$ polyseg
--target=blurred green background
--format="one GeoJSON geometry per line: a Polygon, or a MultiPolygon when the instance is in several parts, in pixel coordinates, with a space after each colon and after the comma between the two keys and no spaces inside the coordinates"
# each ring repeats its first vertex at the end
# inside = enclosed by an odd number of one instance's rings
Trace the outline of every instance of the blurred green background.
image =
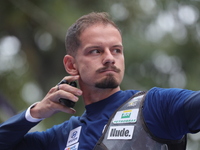
{"type": "MultiPolygon", "coordinates": [[[[200,76],[200,12],[200,0],[129,0],[125,1],[113,0],[59,0],[55,1],[51,0],[1,0],[0,3],[0,122],[4,121],[13,115],[24,110],[33,103],[41,100],[49,90],[49,89],[57,84],[67,74],[64,69],[62,61],[63,57],[66,53],[64,43],[66,31],[71,24],[82,15],[95,11],[107,11],[122,31],[123,37],[123,43],[125,48],[126,68],[125,77],[121,86],[122,90],[129,89],[147,90],[154,86],[170,88],[171,87],[184,88],[194,90],[199,90],[200,76]]],[[[52,117],[44,120],[33,130],[43,130],[68,119],[71,115],[63,113],[58,113],[52,117]]],[[[196,150],[200,149],[200,134],[189,135],[188,146],[188,150],[196,150]]],[[[81,99],[75,107],[77,111],[76,115],[81,115],[84,111],[84,106],[81,99]]]]}

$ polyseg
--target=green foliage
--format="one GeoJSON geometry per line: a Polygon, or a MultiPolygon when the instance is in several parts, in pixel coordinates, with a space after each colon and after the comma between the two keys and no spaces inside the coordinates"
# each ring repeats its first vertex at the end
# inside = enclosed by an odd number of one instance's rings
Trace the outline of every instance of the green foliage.
{"type": "MultiPolygon", "coordinates": [[[[87,0],[83,1],[73,0],[61,0],[57,1],[45,0],[42,1],[38,0],[2,0],[0,3],[0,82],[0,94],[5,98],[0,98],[0,113],[6,115],[0,115],[0,120],[3,121],[17,112],[24,110],[33,103],[42,99],[51,87],[55,86],[66,74],[62,62],[65,51],[64,43],[66,30],[73,22],[81,16],[92,11],[105,11],[109,13],[114,20],[119,26],[122,31],[123,37],[124,50],[126,61],[126,68],[125,77],[121,87],[123,90],[133,88],[131,89],[147,90],[153,86],[185,88],[193,90],[199,90],[200,74],[199,64],[200,56],[200,26],[199,15],[200,1],[196,0],[187,1],[183,0],[174,1],[170,0],[144,0],[124,1],[112,0],[108,1],[102,0],[87,0]]],[[[40,125],[42,130],[55,124],[60,123],[67,119],[71,116],[63,113],[59,113],[54,116],[43,121],[40,125]]],[[[84,110],[84,106],[81,99],[80,102],[76,105],[77,115],[81,115],[84,110]]],[[[188,144],[194,149],[198,149],[198,143],[195,145],[191,139],[188,144]]]]}

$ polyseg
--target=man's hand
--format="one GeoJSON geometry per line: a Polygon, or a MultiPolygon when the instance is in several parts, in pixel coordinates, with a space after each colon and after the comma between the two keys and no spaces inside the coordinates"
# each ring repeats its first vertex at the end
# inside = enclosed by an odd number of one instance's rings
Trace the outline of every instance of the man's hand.
{"type": "MultiPolygon", "coordinates": [[[[59,99],[61,98],[68,99],[75,102],[79,101],[77,96],[81,96],[82,95],[82,91],[79,89],[71,86],[67,84],[62,84],[60,85],[59,86],[59,90],[57,85],[54,87],[50,89],[50,90],[41,102],[37,103],[35,107],[33,107],[30,111],[32,117],[40,119],[41,118],[47,118],[60,111],[72,114],[74,114],[76,111],[72,108],[67,107],[59,103],[59,99]]],[[[79,78],[78,74],[77,76],[68,76],[64,78],[66,80],[70,82],[80,79],[79,78]]]]}

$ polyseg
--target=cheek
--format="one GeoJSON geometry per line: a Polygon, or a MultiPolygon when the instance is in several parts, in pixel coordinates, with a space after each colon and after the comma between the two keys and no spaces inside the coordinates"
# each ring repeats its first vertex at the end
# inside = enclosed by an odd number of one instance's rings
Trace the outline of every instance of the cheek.
{"type": "Polygon", "coordinates": [[[119,61],[119,65],[122,70],[120,71],[124,71],[125,66],[124,61],[124,59],[122,59],[119,61]]]}
{"type": "Polygon", "coordinates": [[[77,65],[79,72],[83,73],[87,73],[95,71],[95,69],[97,65],[97,61],[93,60],[95,59],[90,59],[83,58],[79,59],[78,59],[77,63],[78,61],[77,65]]]}
{"type": "MultiPolygon", "coordinates": [[[[92,73],[93,71],[94,73],[94,68],[90,65],[89,65],[86,63],[81,63],[83,64],[79,65],[78,72],[79,70],[79,75],[83,77],[86,77],[91,75],[92,73]]],[[[90,63],[93,65],[95,64],[90,63]]]]}
{"type": "Polygon", "coordinates": [[[125,65],[123,59],[122,59],[119,64],[119,66],[121,71],[120,75],[121,73],[121,75],[123,79],[125,69],[125,65]]]}
{"type": "Polygon", "coordinates": [[[92,85],[95,79],[95,72],[94,68],[90,68],[92,67],[90,66],[85,65],[80,68],[79,69],[79,75],[81,79],[81,82],[85,84],[86,85],[92,85]]]}

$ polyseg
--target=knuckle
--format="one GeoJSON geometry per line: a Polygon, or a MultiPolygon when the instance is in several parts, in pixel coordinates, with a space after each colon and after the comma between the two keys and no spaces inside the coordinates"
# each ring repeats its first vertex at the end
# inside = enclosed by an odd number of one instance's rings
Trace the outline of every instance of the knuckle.
{"type": "Polygon", "coordinates": [[[57,90],[57,87],[52,87],[49,92],[50,93],[56,92],[54,91],[57,90]]]}

